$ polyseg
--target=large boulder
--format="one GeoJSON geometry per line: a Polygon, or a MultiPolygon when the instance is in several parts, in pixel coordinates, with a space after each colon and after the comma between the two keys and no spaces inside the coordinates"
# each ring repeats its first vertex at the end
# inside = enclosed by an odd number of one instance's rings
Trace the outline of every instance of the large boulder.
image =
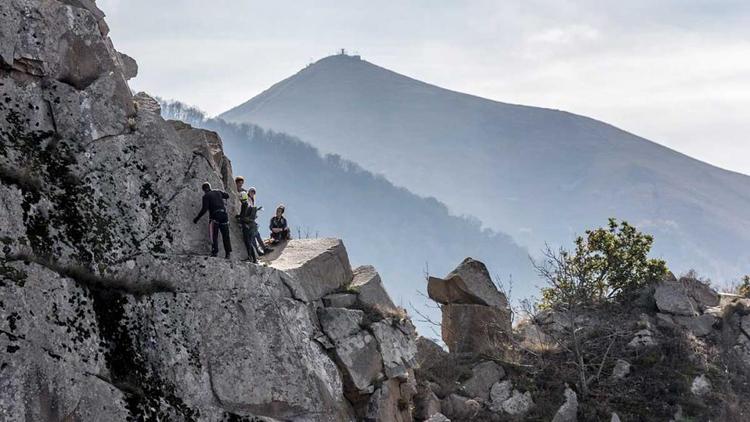
{"type": "Polygon", "coordinates": [[[491,361],[487,361],[478,364],[472,368],[472,375],[461,387],[464,394],[471,398],[478,398],[487,401],[490,399],[490,391],[493,385],[505,377],[505,372],[501,366],[491,361]]]}
{"type": "Polygon", "coordinates": [[[381,353],[386,375],[390,378],[394,378],[405,379],[408,375],[410,368],[416,367],[417,347],[414,338],[404,334],[404,332],[398,328],[393,326],[388,320],[370,324],[370,330],[378,341],[379,349],[381,353]]]}
{"type": "Polygon", "coordinates": [[[414,394],[413,385],[408,382],[404,382],[394,379],[389,379],[380,386],[371,397],[368,403],[365,415],[364,420],[369,421],[410,422],[414,420],[409,406],[404,406],[404,403],[410,403],[414,394]]]}
{"type": "Polygon", "coordinates": [[[428,281],[428,294],[430,298],[441,304],[475,304],[489,306],[504,309],[508,308],[507,298],[495,286],[486,267],[483,263],[467,257],[458,267],[444,278],[430,277],[428,281]]]}
{"type": "Polygon", "coordinates": [[[382,373],[383,367],[382,357],[379,352],[377,343],[374,337],[366,332],[361,332],[340,340],[335,345],[335,351],[339,366],[344,374],[345,385],[349,397],[356,399],[363,395],[374,393],[374,383],[384,378],[382,373]]]}
{"type": "Polygon", "coordinates": [[[661,283],[656,287],[655,296],[656,304],[660,311],[675,315],[690,316],[698,315],[705,310],[709,308],[718,306],[720,303],[720,297],[718,293],[705,283],[699,280],[692,278],[684,277],[677,281],[666,281],[661,283]]]}
{"type": "Polygon", "coordinates": [[[494,352],[507,340],[507,336],[511,331],[511,320],[510,313],[505,309],[480,305],[449,304],[442,307],[442,320],[441,331],[443,340],[451,353],[472,353],[481,354],[494,352]]]}
{"type": "Polygon", "coordinates": [[[283,271],[292,277],[295,286],[294,290],[299,299],[309,302],[319,299],[337,290],[351,282],[353,275],[346,250],[342,241],[338,239],[325,238],[323,239],[313,239],[291,240],[274,252],[268,261],[270,266],[283,271]]]}
{"type": "Polygon", "coordinates": [[[369,308],[379,307],[385,310],[392,310],[396,308],[387,292],[379,275],[373,266],[361,266],[353,270],[353,279],[349,287],[358,293],[358,299],[360,303],[369,308]]]}
{"type": "Polygon", "coordinates": [[[336,342],[345,338],[359,333],[364,319],[364,312],[360,310],[353,310],[341,308],[319,308],[318,313],[319,321],[323,331],[330,339],[331,341],[336,342]]]}
{"type": "Polygon", "coordinates": [[[657,306],[661,312],[677,315],[691,316],[695,316],[699,314],[699,309],[698,305],[688,293],[684,286],[678,282],[662,282],[656,287],[655,298],[657,306]]]}

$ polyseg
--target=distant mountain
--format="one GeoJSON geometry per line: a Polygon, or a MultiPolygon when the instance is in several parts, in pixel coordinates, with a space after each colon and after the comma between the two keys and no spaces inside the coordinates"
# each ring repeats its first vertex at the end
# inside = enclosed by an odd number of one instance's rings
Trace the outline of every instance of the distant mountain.
{"type": "Polygon", "coordinates": [[[656,236],[655,250],[680,272],[692,267],[712,277],[729,278],[750,270],[750,177],[716,168],[604,123],[566,112],[497,102],[436,87],[381,68],[357,57],[338,55],[322,59],[243,104],[219,116],[227,121],[250,122],[299,137],[326,153],[336,153],[420,195],[433,196],[446,204],[453,213],[474,215],[491,228],[507,233],[535,252],[546,241],[555,244],[569,244],[574,234],[605,223],[608,216],[625,219],[656,236]]]}
{"type": "MultiPolygon", "coordinates": [[[[341,237],[346,244],[353,264],[373,264],[381,274],[392,298],[408,309],[412,303],[421,311],[439,317],[440,313],[423,307],[429,301],[416,292],[426,292],[425,270],[443,277],[467,256],[483,260],[494,274],[506,282],[513,278],[515,298],[526,297],[536,291],[535,277],[526,250],[513,242],[509,236],[482,229],[478,221],[449,215],[446,207],[435,199],[419,197],[335,155],[321,156],[316,149],[298,139],[248,124],[239,125],[205,117],[200,111],[177,102],[162,102],[162,115],[166,118],[184,121],[194,126],[216,131],[222,138],[225,152],[231,159],[235,176],[242,173],[247,179],[249,184],[258,188],[258,203],[266,208],[259,219],[262,235],[268,236],[268,222],[277,204],[284,202],[294,237],[341,237]]],[[[428,325],[421,324],[422,333],[428,334],[428,325]]]]}

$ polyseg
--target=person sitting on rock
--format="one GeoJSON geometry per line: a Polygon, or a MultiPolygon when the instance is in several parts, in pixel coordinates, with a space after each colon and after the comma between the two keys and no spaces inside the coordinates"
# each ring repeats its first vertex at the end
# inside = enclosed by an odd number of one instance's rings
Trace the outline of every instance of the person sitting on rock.
{"type": "Polygon", "coordinates": [[[285,211],[285,206],[282,204],[277,207],[276,211],[276,215],[272,218],[270,222],[271,238],[271,243],[274,244],[290,239],[290,231],[288,227],[287,221],[283,215],[285,211]]]}
{"type": "Polygon", "coordinates": [[[201,186],[204,193],[202,200],[202,207],[199,213],[193,221],[195,225],[205,213],[209,212],[209,234],[211,238],[212,244],[211,256],[216,257],[218,253],[218,235],[220,230],[221,234],[226,258],[229,260],[232,248],[229,233],[229,220],[224,201],[230,197],[226,192],[219,190],[212,190],[211,186],[207,181],[201,186]]]}
{"type": "MultiPolygon", "coordinates": [[[[255,243],[258,250],[258,255],[262,256],[269,253],[273,251],[273,249],[266,246],[263,241],[258,229],[257,223],[255,224],[254,239],[255,243]]],[[[248,190],[248,201],[251,207],[255,208],[255,216],[263,207],[255,207],[256,192],[256,188],[251,186],[248,190]]]]}
{"type": "Polygon", "coordinates": [[[235,179],[236,186],[239,196],[241,207],[240,214],[236,216],[242,230],[243,242],[246,248],[248,256],[248,260],[254,263],[257,263],[258,252],[256,252],[253,242],[257,225],[255,221],[255,217],[257,210],[253,209],[249,204],[249,196],[247,191],[243,187],[245,178],[241,176],[237,176],[235,179]]]}

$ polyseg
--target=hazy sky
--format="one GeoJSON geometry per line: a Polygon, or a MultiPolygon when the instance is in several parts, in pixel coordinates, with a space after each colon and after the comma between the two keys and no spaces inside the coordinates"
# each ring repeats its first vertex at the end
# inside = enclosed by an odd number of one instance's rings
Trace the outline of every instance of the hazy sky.
{"type": "Polygon", "coordinates": [[[426,82],[500,101],[561,109],[596,118],[722,167],[750,175],[750,0],[511,0],[444,1],[440,0],[392,1],[352,0],[346,2],[326,0],[271,1],[239,0],[100,0],[117,47],[137,59],[141,73],[131,84],[132,88],[180,100],[217,114],[241,103],[312,62],[343,48],[361,54],[365,60],[426,82]]]}

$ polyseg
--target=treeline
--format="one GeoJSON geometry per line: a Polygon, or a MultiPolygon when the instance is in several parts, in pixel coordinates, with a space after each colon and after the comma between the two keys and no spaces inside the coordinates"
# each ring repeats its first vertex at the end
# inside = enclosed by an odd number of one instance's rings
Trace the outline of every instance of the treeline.
{"type": "Polygon", "coordinates": [[[424,312],[425,299],[416,292],[426,290],[424,271],[442,276],[454,268],[463,258],[470,256],[485,262],[493,273],[505,281],[513,279],[516,298],[536,292],[535,277],[526,250],[516,245],[509,236],[482,229],[480,222],[475,219],[452,216],[444,205],[433,198],[420,197],[336,155],[322,155],[313,147],[293,137],[246,124],[231,124],[219,119],[206,119],[205,114],[196,109],[177,102],[162,102],[162,113],[165,118],[182,120],[194,126],[218,132],[224,143],[225,152],[231,159],[235,175],[244,175],[250,185],[258,189],[258,204],[265,208],[260,218],[261,234],[268,236],[267,221],[278,204],[285,203],[293,236],[341,237],[348,248],[353,265],[372,264],[378,269],[394,300],[410,310],[412,304],[424,312]]]}

